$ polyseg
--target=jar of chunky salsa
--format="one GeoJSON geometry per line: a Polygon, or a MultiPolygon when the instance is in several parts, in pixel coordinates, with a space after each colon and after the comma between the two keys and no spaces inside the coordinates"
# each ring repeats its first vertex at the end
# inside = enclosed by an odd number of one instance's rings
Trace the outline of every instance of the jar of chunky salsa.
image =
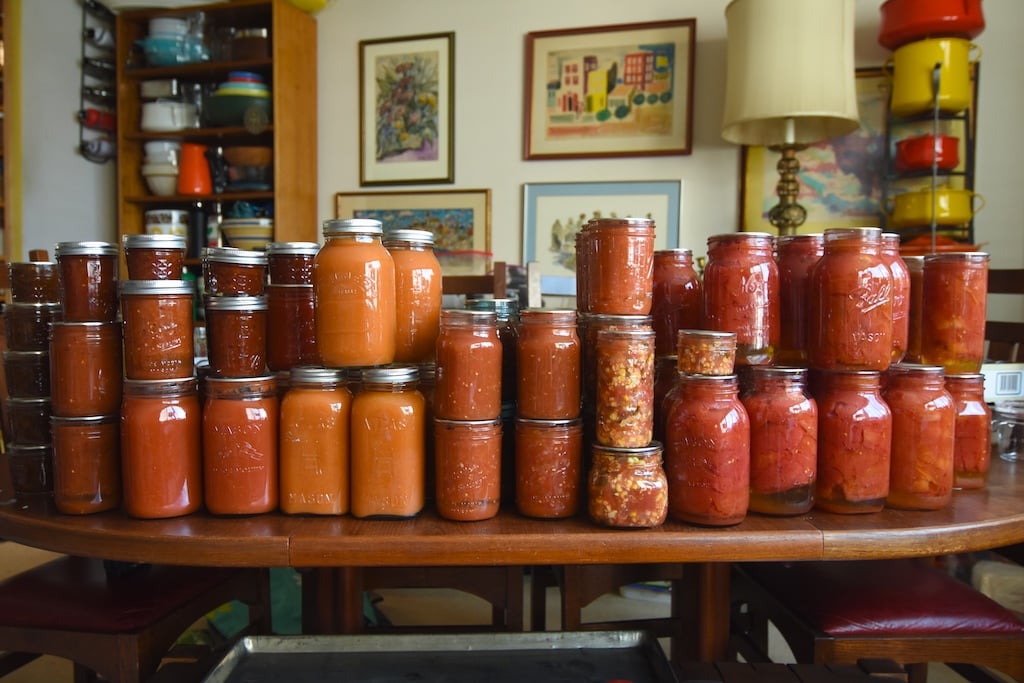
{"type": "Polygon", "coordinates": [[[122,244],[128,276],[131,280],[181,280],[183,272],[186,249],[186,240],[184,236],[167,234],[127,234],[122,237],[122,244]]]}
{"type": "Polygon", "coordinates": [[[265,250],[268,265],[269,283],[277,285],[312,285],[314,260],[320,248],[317,242],[269,242],[265,250]]]}
{"type": "Polygon", "coordinates": [[[115,414],[120,408],[122,392],[122,326],[120,322],[60,322],[51,325],[50,357],[51,391],[54,414],[63,417],[79,417],[115,414]]]}
{"type": "Polygon", "coordinates": [[[905,358],[909,343],[909,332],[911,293],[910,272],[900,256],[900,236],[895,233],[882,233],[881,256],[891,272],[893,283],[892,296],[893,318],[893,343],[891,359],[891,363],[899,363],[905,358]]]}
{"type": "Polygon", "coordinates": [[[661,443],[653,442],[641,448],[619,448],[593,444],[592,463],[588,478],[588,513],[593,521],[606,526],[624,528],[649,528],[663,525],[667,515],[668,485],[662,463],[662,448],[661,443]]]}
{"type": "Polygon", "coordinates": [[[735,368],[737,344],[737,335],[732,332],[722,332],[706,330],[683,329],[677,332],[677,372],[692,374],[721,375],[733,375],[735,368]]]}
{"type": "Polygon", "coordinates": [[[676,332],[681,329],[698,328],[702,323],[702,308],[703,304],[702,283],[693,266],[693,258],[691,249],[655,250],[654,259],[652,305],[651,312],[652,324],[656,334],[656,355],[676,355],[676,332]]]}
{"type": "Polygon", "coordinates": [[[590,312],[601,314],[649,315],[652,306],[655,223],[650,218],[627,217],[623,218],[596,218],[587,223],[583,230],[587,235],[586,269],[588,293],[586,298],[590,312]]]}
{"type": "Polygon", "coordinates": [[[434,357],[439,330],[442,301],[442,277],[441,266],[433,251],[434,237],[429,230],[400,229],[386,232],[383,243],[391,255],[395,265],[396,301],[396,338],[395,363],[417,363],[431,361],[434,357]]]}
{"type": "Polygon", "coordinates": [[[596,346],[596,440],[599,444],[621,448],[637,448],[646,446],[652,441],[654,397],[654,330],[649,329],[605,329],[598,332],[596,346]]]}
{"type": "Polygon", "coordinates": [[[497,334],[496,317],[494,312],[454,309],[442,311],[440,335],[437,344],[437,353],[434,410],[437,418],[452,420],[479,420],[494,419],[500,416],[502,405],[502,360],[503,346],[497,334]]]}
{"type": "Polygon", "coordinates": [[[751,367],[752,388],[740,397],[750,420],[750,511],[773,515],[793,515],[805,513],[812,508],[817,466],[817,406],[805,391],[807,371],[801,367],[751,367]]]}
{"type": "Polygon", "coordinates": [[[263,252],[243,250],[225,247],[217,247],[204,250],[202,265],[206,291],[210,297],[221,296],[263,296],[267,278],[267,255],[263,252]]]}
{"type": "Polygon", "coordinates": [[[824,254],[824,236],[820,234],[801,234],[797,235],[781,235],[776,240],[776,258],[779,270],[780,290],[780,340],[773,359],[777,363],[795,365],[806,365],[808,358],[807,340],[809,279],[811,271],[824,254]]]}
{"type": "Polygon", "coordinates": [[[986,484],[990,462],[991,436],[991,410],[984,398],[984,375],[980,373],[945,374],[945,386],[953,399],[956,412],[954,454],[954,487],[961,489],[983,488],[986,484]]]}
{"type": "Polygon", "coordinates": [[[53,476],[54,502],[59,511],[66,514],[88,514],[116,508],[121,502],[122,492],[119,437],[119,415],[72,418],[51,417],[53,456],[53,476]]]}
{"type": "Polygon", "coordinates": [[[434,423],[436,482],[436,502],[438,514],[444,518],[457,521],[475,521],[493,518],[500,508],[502,437],[501,420],[460,421],[435,419],[434,423]]]}
{"type": "Polygon", "coordinates": [[[316,342],[315,329],[315,309],[313,288],[311,284],[272,284],[266,287],[267,314],[266,361],[271,371],[288,371],[297,366],[311,366],[321,364],[316,342]]]}
{"type": "Polygon", "coordinates": [[[593,413],[596,405],[596,360],[597,336],[602,329],[632,329],[652,331],[652,318],[648,315],[611,315],[586,313],[578,315],[578,335],[581,341],[581,351],[582,373],[581,392],[585,412],[593,413]]]}
{"type": "Polygon", "coordinates": [[[924,256],[905,256],[901,258],[907,270],[910,286],[910,291],[908,321],[908,336],[907,351],[904,357],[905,362],[916,363],[921,362],[921,323],[923,311],[923,278],[924,256]]]}
{"type": "Polygon", "coordinates": [[[83,242],[61,242],[56,245],[55,256],[59,265],[61,297],[63,320],[71,322],[84,322],[88,321],[107,322],[115,321],[117,317],[117,260],[120,250],[115,243],[87,241],[83,242]]]}
{"type": "Polygon", "coordinates": [[[951,501],[953,488],[956,409],[952,398],[945,388],[942,368],[938,366],[895,364],[889,368],[884,396],[892,414],[892,450],[890,464],[890,489],[885,506],[903,509],[940,509],[951,501]]]}
{"type": "Polygon", "coordinates": [[[679,375],[678,390],[671,394],[666,407],[665,467],[669,485],[668,513],[675,519],[700,525],[719,526],[737,524],[746,517],[750,498],[750,422],[746,411],[738,397],[737,376],[679,375]]]}
{"type": "Polygon", "coordinates": [[[984,358],[987,286],[989,254],[981,252],[955,252],[951,253],[930,254],[924,257],[921,332],[921,362],[927,364],[941,365],[949,373],[979,372],[984,358]]]}
{"type": "Polygon", "coordinates": [[[190,282],[179,280],[125,280],[120,283],[124,349],[124,372],[127,379],[159,379],[191,377],[194,373],[193,287],[190,282]]]}
{"type": "Polygon", "coordinates": [[[581,346],[576,327],[576,312],[572,310],[542,309],[527,309],[521,313],[517,352],[518,378],[517,407],[519,417],[539,419],[571,419],[578,416],[581,403],[580,386],[581,346]]]}
{"type": "Polygon", "coordinates": [[[867,513],[881,511],[889,491],[893,415],[880,393],[880,373],[873,371],[833,371],[817,373],[812,384],[818,408],[818,469],[815,490],[815,507],[835,513],[867,513]]]}
{"type": "Polygon", "coordinates": [[[267,373],[266,355],[267,345],[267,315],[268,305],[266,295],[256,296],[238,296],[208,297],[206,301],[206,323],[209,363],[213,374],[220,377],[256,377],[267,373]]]}
{"type": "Polygon", "coordinates": [[[582,480],[582,422],[579,418],[568,420],[540,420],[517,418],[515,422],[515,499],[518,512],[528,517],[552,519],[574,516],[579,510],[582,480]]]}
{"type": "Polygon", "coordinates": [[[737,338],[736,361],[737,365],[752,365],[771,364],[775,348],[779,343],[780,326],[779,271],[773,255],[773,237],[766,233],[747,232],[716,235],[708,238],[708,261],[704,271],[704,327],[713,330],[735,333],[737,338]]]}

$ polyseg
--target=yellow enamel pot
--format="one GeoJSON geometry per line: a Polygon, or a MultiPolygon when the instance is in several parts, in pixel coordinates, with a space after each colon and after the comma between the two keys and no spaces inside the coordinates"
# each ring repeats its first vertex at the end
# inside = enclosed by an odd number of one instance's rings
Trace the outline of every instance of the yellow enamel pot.
{"type": "Polygon", "coordinates": [[[892,91],[890,105],[891,112],[898,116],[910,116],[928,113],[933,110],[934,76],[935,66],[939,65],[938,103],[940,111],[947,113],[958,113],[966,109],[971,103],[971,91],[970,72],[972,63],[980,57],[980,50],[966,38],[944,37],[916,41],[897,48],[886,65],[892,72],[892,91]]]}
{"type": "Polygon", "coordinates": [[[937,188],[934,203],[932,189],[910,191],[899,194],[892,198],[891,209],[888,213],[888,227],[895,228],[932,225],[933,204],[936,225],[946,227],[963,227],[968,225],[972,219],[984,206],[984,198],[979,194],[970,190],[951,188],[937,188]]]}

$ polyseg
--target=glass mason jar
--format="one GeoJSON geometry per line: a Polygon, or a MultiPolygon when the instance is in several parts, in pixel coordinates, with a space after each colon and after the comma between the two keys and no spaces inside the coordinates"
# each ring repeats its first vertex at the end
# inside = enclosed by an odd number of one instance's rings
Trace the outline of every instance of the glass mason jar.
{"type": "Polygon", "coordinates": [[[740,396],[750,420],[750,511],[771,515],[797,515],[809,511],[813,505],[813,497],[817,468],[817,436],[818,424],[817,405],[805,391],[807,371],[801,367],[752,367],[752,389],[740,396]]]}
{"type": "Polygon", "coordinates": [[[911,363],[921,363],[921,324],[923,312],[923,278],[924,256],[903,256],[902,260],[908,272],[910,287],[910,294],[908,318],[908,336],[907,351],[904,357],[905,361],[911,363]]]}
{"type": "Polygon", "coordinates": [[[984,375],[980,373],[945,374],[945,387],[952,397],[956,413],[954,432],[954,488],[963,489],[983,488],[986,484],[990,463],[992,411],[984,399],[984,375]]]}
{"type": "Polygon", "coordinates": [[[893,345],[893,277],[881,254],[881,230],[877,228],[841,228],[825,230],[825,253],[812,272],[809,302],[809,325],[808,346],[810,367],[823,370],[859,370],[884,371],[889,367],[893,345]]]}
{"type": "Polygon", "coordinates": [[[892,294],[892,321],[893,329],[892,342],[891,363],[898,363],[904,360],[909,346],[909,334],[911,293],[910,272],[900,256],[900,236],[895,233],[882,233],[881,255],[891,274],[893,283],[892,294]]]}
{"type": "Polygon", "coordinates": [[[832,371],[814,375],[813,393],[818,409],[818,469],[815,490],[815,507],[835,513],[867,513],[881,511],[889,494],[890,462],[893,428],[892,413],[880,393],[881,373],[874,371],[832,371]]]}
{"type": "Polygon", "coordinates": [[[13,262],[8,264],[11,301],[15,303],[60,303],[59,274],[58,266],[55,262],[35,261],[13,262]]]}
{"type": "Polygon", "coordinates": [[[10,442],[26,445],[49,445],[52,439],[50,422],[53,411],[51,399],[47,397],[37,398],[9,398],[5,399],[6,417],[8,422],[10,442]]]}
{"type": "Polygon", "coordinates": [[[580,381],[581,357],[581,345],[576,328],[576,312],[572,310],[542,309],[528,309],[521,312],[517,354],[518,377],[517,408],[519,417],[538,419],[570,419],[578,417],[581,405],[580,381]]]}
{"type": "Polygon", "coordinates": [[[205,399],[202,417],[202,438],[204,494],[207,510],[214,515],[244,515],[271,512],[279,506],[279,401],[275,379],[271,376],[224,378],[210,376],[205,381],[205,399]]]}
{"type": "Polygon", "coordinates": [[[51,323],[62,321],[61,303],[11,303],[3,305],[4,331],[7,349],[19,351],[34,351],[47,349],[51,323]]]}
{"type": "Polygon", "coordinates": [[[429,230],[400,229],[385,232],[383,244],[394,260],[396,300],[396,338],[395,363],[418,363],[430,361],[434,358],[440,325],[440,313],[443,299],[441,266],[433,251],[434,237],[429,230]]]}
{"type": "Polygon", "coordinates": [[[641,448],[618,448],[593,444],[592,462],[588,478],[588,514],[596,523],[611,527],[628,528],[650,528],[660,526],[666,520],[669,490],[665,472],[662,465],[662,448],[661,443],[653,442],[641,448]]]}
{"type": "Polygon", "coordinates": [[[520,323],[520,314],[517,300],[508,298],[475,298],[466,300],[466,308],[475,311],[494,311],[496,318],[496,324],[498,337],[502,344],[502,410],[514,410],[518,383],[517,351],[520,323]]]}
{"type": "Polygon", "coordinates": [[[633,315],[648,315],[651,311],[653,296],[653,275],[655,223],[649,218],[627,217],[623,218],[599,218],[589,221],[582,230],[587,234],[586,268],[588,293],[586,297],[589,312],[600,314],[633,315]]]}
{"type": "Polygon", "coordinates": [[[125,280],[120,283],[120,299],[123,323],[124,359],[124,374],[127,379],[162,379],[191,377],[194,373],[193,283],[180,280],[125,280]]]}
{"type": "Polygon", "coordinates": [[[314,261],[320,247],[317,242],[269,242],[265,250],[268,265],[269,283],[275,285],[312,285],[314,261]]]}
{"type": "Polygon", "coordinates": [[[938,366],[895,364],[888,370],[884,398],[892,413],[892,450],[890,464],[890,489],[885,505],[893,508],[934,510],[943,508],[951,501],[953,488],[956,409],[951,395],[946,391],[942,368],[938,366]]]}
{"type": "Polygon", "coordinates": [[[263,296],[267,278],[267,253],[222,247],[208,248],[203,253],[202,264],[206,293],[209,297],[222,296],[263,296]]]}
{"type": "Polygon", "coordinates": [[[117,261],[120,249],[115,243],[88,241],[84,242],[61,242],[56,245],[55,254],[59,272],[63,320],[70,322],[111,322],[117,320],[117,261]]]}
{"type": "Polygon", "coordinates": [[[651,310],[652,324],[656,334],[656,356],[676,355],[676,332],[681,329],[699,328],[702,323],[703,294],[701,280],[693,266],[693,258],[691,249],[671,249],[654,251],[652,306],[651,310]]]}
{"type": "Polygon", "coordinates": [[[652,441],[653,431],[654,355],[655,333],[651,328],[643,329],[603,329],[598,332],[596,344],[596,442],[602,445],[623,448],[638,448],[647,446],[652,441]]]}
{"type": "Polygon", "coordinates": [[[415,367],[394,366],[387,368],[371,368],[362,371],[361,390],[355,394],[352,405],[351,434],[351,513],[358,518],[409,518],[419,513],[423,508],[425,496],[425,399],[417,389],[418,371],[415,367]]]}
{"type": "Polygon", "coordinates": [[[6,445],[6,452],[12,489],[19,504],[26,504],[41,497],[48,497],[53,495],[52,445],[34,445],[11,443],[6,445]]]}
{"type": "Polygon", "coordinates": [[[119,415],[73,418],[51,417],[53,456],[53,478],[54,500],[57,509],[64,514],[84,515],[116,508],[121,504],[122,493],[119,434],[119,415]]]}
{"type": "Polygon", "coordinates": [[[708,261],[704,271],[704,327],[711,330],[735,333],[737,338],[736,365],[754,365],[771,364],[780,333],[779,271],[773,255],[773,237],[766,233],[748,232],[716,235],[708,238],[708,261]]]}
{"type": "Polygon", "coordinates": [[[434,412],[437,418],[452,420],[483,420],[499,418],[502,406],[502,343],[498,336],[495,312],[454,309],[442,311],[440,333],[437,344],[434,412]]]}
{"type": "Polygon", "coordinates": [[[776,241],[776,258],[779,270],[780,290],[780,336],[774,359],[776,363],[798,366],[807,364],[808,358],[807,338],[809,279],[812,270],[824,253],[824,234],[780,235],[776,241]]]}
{"type": "Polygon", "coordinates": [[[267,373],[267,332],[268,302],[266,294],[258,296],[245,295],[208,297],[205,304],[208,353],[208,358],[212,374],[219,377],[258,377],[267,373]]]}
{"type": "Polygon", "coordinates": [[[297,366],[315,366],[321,363],[316,343],[315,326],[315,308],[313,288],[311,284],[272,284],[266,287],[267,313],[266,361],[270,371],[288,371],[297,366]]]}
{"type": "Polygon", "coordinates": [[[349,437],[352,396],[344,385],[341,371],[309,367],[291,369],[289,385],[280,406],[280,507],[282,512],[292,514],[342,515],[349,511],[349,437]]]}
{"type": "Polygon", "coordinates": [[[603,329],[628,329],[653,330],[651,317],[638,315],[609,315],[588,313],[578,315],[578,335],[582,343],[581,354],[582,365],[581,378],[581,392],[585,412],[593,413],[596,406],[596,350],[598,333],[603,329]]]}
{"type": "Polygon", "coordinates": [[[735,370],[737,347],[737,333],[702,330],[684,329],[677,332],[677,369],[679,373],[715,375],[733,375],[735,370]]]}
{"type": "Polygon", "coordinates": [[[49,352],[44,350],[32,351],[20,351],[4,350],[2,355],[4,372],[9,396],[15,398],[45,398],[51,396],[50,379],[50,365],[49,352]]]}
{"type": "Polygon", "coordinates": [[[125,380],[120,424],[121,461],[124,511],[131,517],[147,519],[167,518],[189,514],[201,508],[203,496],[202,466],[202,418],[196,378],[163,380],[125,380]]]}
{"type": "Polygon", "coordinates": [[[493,518],[498,512],[501,500],[502,428],[500,419],[469,421],[434,419],[436,500],[437,512],[443,518],[458,521],[475,521],[493,518]]]}
{"type": "Polygon", "coordinates": [[[122,328],[120,322],[62,322],[51,324],[50,358],[51,388],[54,414],[63,417],[79,417],[115,414],[120,408],[122,392],[122,328]]]}
{"type": "Polygon", "coordinates": [[[574,249],[576,270],[576,307],[580,314],[591,314],[589,283],[590,278],[589,267],[589,241],[590,235],[582,225],[575,235],[574,249]]]}
{"type": "Polygon", "coordinates": [[[924,258],[921,333],[921,362],[930,365],[941,365],[949,373],[979,372],[984,358],[987,285],[989,262],[989,254],[981,252],[957,252],[930,254],[924,258]]]}
{"type": "Polygon", "coordinates": [[[579,418],[567,420],[540,420],[517,418],[515,422],[514,467],[516,479],[515,496],[517,512],[528,517],[550,519],[570,517],[579,511],[582,481],[582,422],[579,418]]]}
{"type": "Polygon", "coordinates": [[[665,399],[677,382],[678,374],[678,359],[674,354],[655,358],[653,401],[653,418],[652,439],[664,443],[665,407],[665,399]]]}
{"type": "Polygon", "coordinates": [[[746,411],[738,396],[737,376],[680,375],[677,385],[666,400],[665,451],[665,467],[669,485],[668,514],[681,521],[708,526],[725,526],[740,523],[747,514],[750,497],[750,422],[746,411]]]}
{"type": "Polygon", "coordinates": [[[183,274],[186,249],[186,238],[180,235],[162,234],[125,234],[122,238],[122,244],[128,277],[133,280],[180,280],[183,274]]]}
{"type": "Polygon", "coordinates": [[[396,349],[396,297],[394,261],[381,240],[383,231],[380,221],[369,219],[336,219],[323,222],[324,242],[316,257],[313,279],[316,308],[316,337],[323,364],[329,367],[369,366],[388,364],[394,361],[396,349]]]}

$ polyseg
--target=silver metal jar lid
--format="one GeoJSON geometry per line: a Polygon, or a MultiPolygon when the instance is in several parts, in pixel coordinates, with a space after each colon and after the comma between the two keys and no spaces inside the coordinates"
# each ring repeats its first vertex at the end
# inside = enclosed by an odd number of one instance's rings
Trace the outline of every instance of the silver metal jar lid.
{"type": "Polygon", "coordinates": [[[225,311],[267,310],[268,305],[266,295],[255,296],[239,295],[237,296],[220,296],[207,298],[205,305],[207,310],[225,311]]]}
{"type": "Polygon", "coordinates": [[[62,256],[84,255],[87,256],[119,256],[119,249],[117,244],[100,241],[79,241],[77,242],[58,242],[55,248],[55,255],[58,259],[62,256]]]}
{"type": "Polygon", "coordinates": [[[146,295],[150,294],[163,295],[192,295],[195,287],[191,281],[179,280],[129,280],[119,281],[120,293],[124,295],[146,295]]]}
{"type": "Polygon", "coordinates": [[[322,228],[323,236],[334,236],[364,234],[379,236],[383,234],[382,222],[374,219],[365,219],[353,218],[351,219],[332,219],[324,221],[322,228]]]}
{"type": "Polygon", "coordinates": [[[204,252],[203,259],[208,262],[229,263],[243,265],[267,265],[267,257],[264,252],[260,252],[236,249],[228,247],[216,247],[209,248],[204,252]]]}
{"type": "Polygon", "coordinates": [[[125,250],[132,249],[175,249],[184,251],[186,248],[186,239],[183,235],[161,234],[127,234],[122,237],[122,246],[125,250]]]}
{"type": "Polygon", "coordinates": [[[320,248],[320,244],[313,242],[308,242],[294,241],[292,242],[271,242],[266,245],[265,252],[268,257],[278,255],[292,255],[315,256],[318,252],[320,248]]]}
{"type": "Polygon", "coordinates": [[[386,246],[392,243],[407,242],[424,246],[433,246],[434,242],[433,233],[427,230],[413,229],[396,229],[387,231],[384,235],[384,241],[386,246]]]}

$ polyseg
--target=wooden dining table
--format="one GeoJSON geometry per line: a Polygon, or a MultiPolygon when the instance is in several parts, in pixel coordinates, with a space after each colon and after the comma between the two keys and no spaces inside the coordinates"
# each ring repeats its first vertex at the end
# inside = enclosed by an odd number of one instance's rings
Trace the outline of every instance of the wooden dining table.
{"type": "Polygon", "coordinates": [[[628,530],[598,526],[583,514],[564,520],[528,519],[508,507],[490,521],[448,522],[429,509],[407,520],[365,520],[347,516],[330,517],[290,516],[277,513],[243,517],[220,517],[202,513],[162,520],[131,519],[119,510],[75,517],[57,512],[46,497],[16,499],[0,478],[0,537],[27,545],[63,553],[124,561],[212,566],[291,567],[304,569],[319,594],[304,604],[316,604],[323,610],[321,631],[343,631],[336,618],[343,601],[353,597],[342,588],[346,571],[385,566],[482,566],[683,563],[688,576],[682,601],[686,618],[679,653],[691,661],[720,661],[729,649],[729,566],[733,562],[868,559],[926,556],[976,551],[1024,542],[1024,465],[994,460],[985,489],[956,491],[949,507],[936,511],[887,510],[865,515],[842,515],[816,511],[793,517],[750,515],[739,525],[719,528],[699,527],[670,520],[656,529],[628,530]]]}

